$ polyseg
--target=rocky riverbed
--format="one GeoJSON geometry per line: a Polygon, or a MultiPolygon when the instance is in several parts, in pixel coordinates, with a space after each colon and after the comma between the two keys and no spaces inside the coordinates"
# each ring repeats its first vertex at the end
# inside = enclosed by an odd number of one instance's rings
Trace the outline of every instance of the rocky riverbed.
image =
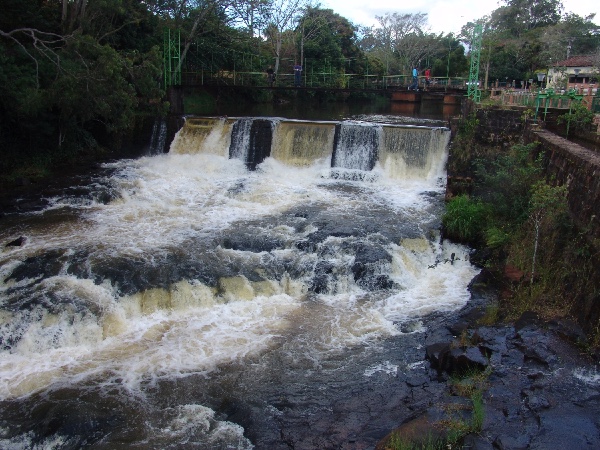
{"type": "Polygon", "coordinates": [[[535,313],[525,312],[516,323],[479,326],[484,313],[485,303],[474,301],[468,306],[450,323],[435,330],[427,336],[425,349],[429,372],[421,381],[412,380],[414,392],[426,389],[433,392],[430,386],[440,383],[445,386],[427,405],[415,405],[415,414],[380,442],[376,448],[380,450],[393,447],[393,442],[413,442],[419,445],[452,440],[461,432],[467,436],[447,448],[518,450],[523,449],[600,449],[600,373],[597,369],[597,359],[584,352],[581,345],[585,337],[578,326],[568,320],[542,321],[535,313]],[[475,388],[481,391],[480,405],[475,405],[470,395],[475,388]],[[469,379],[473,389],[465,389],[465,379],[469,379]]]}

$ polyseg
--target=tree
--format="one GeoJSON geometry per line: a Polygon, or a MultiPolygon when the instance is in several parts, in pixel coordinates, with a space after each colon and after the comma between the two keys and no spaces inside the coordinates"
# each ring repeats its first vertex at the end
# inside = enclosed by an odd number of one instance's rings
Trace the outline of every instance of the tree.
{"type": "Polygon", "coordinates": [[[535,28],[556,24],[560,21],[563,6],[560,0],[505,0],[506,5],[497,9],[492,13],[490,23],[492,29],[499,31],[503,31],[507,36],[520,37],[527,32],[535,28]]]}
{"type": "MultiPolygon", "coordinates": [[[[296,31],[299,36],[300,60],[304,61],[304,56],[320,62],[320,68],[324,68],[325,64],[335,70],[344,72],[346,62],[354,62],[362,57],[362,53],[356,44],[356,28],[345,18],[333,12],[333,10],[308,7],[305,13],[299,20],[299,24],[296,31]]],[[[356,71],[357,67],[353,65],[352,70],[356,71]]]]}
{"type": "Polygon", "coordinates": [[[384,62],[388,74],[395,72],[407,72],[412,67],[418,65],[423,58],[432,53],[438,46],[440,36],[427,33],[427,13],[408,14],[388,13],[382,16],[375,16],[380,25],[364,31],[363,47],[384,62]]]}
{"type": "Polygon", "coordinates": [[[593,23],[594,15],[590,15],[584,18],[575,14],[566,14],[563,19],[558,23],[544,28],[539,37],[541,48],[539,56],[539,67],[547,67],[572,55],[586,55],[594,53],[600,46],[600,26],[593,23]]]}
{"type": "Polygon", "coordinates": [[[151,14],[138,2],[131,0],[68,4],[78,11],[67,10],[68,28],[72,33],[64,34],[63,2],[43,2],[42,9],[34,8],[38,1],[24,0],[10,4],[16,8],[2,18],[0,34],[0,144],[4,152],[1,164],[6,168],[17,160],[21,166],[28,158],[53,162],[99,146],[100,141],[107,146],[122,133],[132,129],[136,121],[136,114],[142,111],[157,113],[162,110],[162,103],[155,101],[163,96],[157,82],[160,78],[161,56],[158,47],[152,45],[157,41],[151,14]],[[104,15],[111,20],[95,20],[104,15]]]}
{"type": "Polygon", "coordinates": [[[286,32],[292,30],[297,21],[298,17],[301,13],[309,4],[309,0],[273,0],[269,5],[266,13],[267,17],[268,26],[265,30],[265,34],[271,46],[272,51],[275,58],[275,66],[274,71],[276,75],[279,69],[282,46],[286,32]]]}
{"type": "Polygon", "coordinates": [[[457,38],[453,34],[449,34],[437,41],[437,46],[434,50],[433,56],[432,71],[433,76],[440,77],[458,77],[465,76],[469,69],[469,62],[465,54],[465,48],[457,38]]]}
{"type": "Polygon", "coordinates": [[[261,30],[266,26],[266,19],[268,15],[270,0],[231,0],[227,9],[232,12],[233,21],[242,23],[246,29],[250,38],[254,38],[255,34],[260,35],[261,30]]]}
{"type": "Polygon", "coordinates": [[[550,186],[544,181],[539,181],[533,185],[531,190],[530,211],[530,220],[534,228],[534,247],[532,257],[532,266],[530,283],[533,284],[535,275],[537,254],[542,232],[550,227],[556,218],[567,211],[567,195],[568,191],[566,186],[550,186]]]}

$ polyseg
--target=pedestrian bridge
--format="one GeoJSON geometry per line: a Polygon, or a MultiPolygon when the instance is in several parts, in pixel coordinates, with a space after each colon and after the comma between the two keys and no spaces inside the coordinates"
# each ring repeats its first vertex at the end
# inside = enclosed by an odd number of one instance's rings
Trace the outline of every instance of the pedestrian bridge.
{"type": "MultiPolygon", "coordinates": [[[[352,91],[364,91],[407,90],[412,82],[412,77],[401,75],[392,75],[386,76],[331,73],[306,71],[302,73],[300,87],[294,86],[294,73],[280,73],[276,75],[272,89],[318,89],[352,91]]],[[[182,72],[179,84],[184,87],[205,86],[238,86],[271,89],[269,85],[266,72],[254,72],[230,70],[219,70],[215,71],[200,70],[195,72],[182,72]]],[[[467,78],[432,77],[429,86],[425,87],[425,77],[419,77],[419,89],[426,89],[434,91],[467,91],[467,78]]]]}

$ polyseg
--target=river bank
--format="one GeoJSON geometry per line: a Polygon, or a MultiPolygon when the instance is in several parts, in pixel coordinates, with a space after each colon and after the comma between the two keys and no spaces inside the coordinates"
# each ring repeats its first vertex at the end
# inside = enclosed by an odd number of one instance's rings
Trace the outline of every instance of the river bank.
{"type": "Polygon", "coordinates": [[[425,403],[413,402],[414,414],[377,444],[376,449],[419,448],[514,449],[600,448],[600,374],[598,370],[598,359],[583,351],[581,345],[585,338],[583,331],[574,322],[564,319],[544,321],[534,312],[525,312],[515,323],[499,323],[484,325],[490,307],[496,300],[487,287],[478,286],[482,274],[472,284],[473,300],[452,320],[428,334],[424,350],[428,371],[421,379],[412,378],[413,391],[431,390],[433,384],[442,392],[425,403]]]}

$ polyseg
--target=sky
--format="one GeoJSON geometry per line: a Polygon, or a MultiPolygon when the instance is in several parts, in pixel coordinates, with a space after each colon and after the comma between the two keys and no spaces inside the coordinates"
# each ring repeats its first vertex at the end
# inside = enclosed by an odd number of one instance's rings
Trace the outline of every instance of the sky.
{"type": "MultiPolygon", "coordinates": [[[[375,16],[381,16],[389,12],[403,14],[423,12],[428,14],[428,21],[431,32],[447,34],[451,32],[456,34],[460,32],[462,26],[468,22],[473,21],[489,14],[501,4],[496,0],[431,0],[419,2],[401,2],[390,0],[321,0],[321,7],[330,8],[357,25],[371,26],[377,23],[375,16]]],[[[584,17],[592,13],[597,13],[593,23],[600,24],[600,0],[561,0],[566,12],[571,12],[584,17]]]]}

